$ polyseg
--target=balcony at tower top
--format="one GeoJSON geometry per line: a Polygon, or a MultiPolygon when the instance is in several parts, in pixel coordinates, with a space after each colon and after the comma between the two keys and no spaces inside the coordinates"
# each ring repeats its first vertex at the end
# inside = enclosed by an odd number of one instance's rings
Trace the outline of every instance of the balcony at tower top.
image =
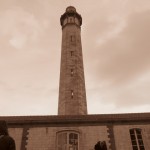
{"type": "Polygon", "coordinates": [[[76,8],[72,6],[70,6],[66,8],[66,12],[61,16],[60,21],[61,26],[63,27],[68,23],[74,23],[78,26],[80,27],[82,24],[82,19],[81,15],[76,12],[76,8]],[[71,22],[69,21],[71,18],[72,21],[71,22]]]}

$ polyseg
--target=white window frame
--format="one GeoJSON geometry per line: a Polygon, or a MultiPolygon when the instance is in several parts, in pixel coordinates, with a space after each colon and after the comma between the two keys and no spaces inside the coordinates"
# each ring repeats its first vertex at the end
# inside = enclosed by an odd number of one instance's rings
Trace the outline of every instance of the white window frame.
{"type": "Polygon", "coordinates": [[[132,149],[134,150],[133,146],[134,147],[138,148],[137,149],[137,150],[145,150],[145,146],[144,145],[142,134],[142,130],[138,128],[133,128],[131,129],[130,130],[130,136],[132,147],[132,149]],[[131,136],[135,137],[135,140],[132,139],[131,136]],[[139,142],[140,140],[143,144],[140,145],[139,142]],[[142,136],[141,137],[141,139],[139,139],[138,135],[142,136]],[[144,148],[144,149],[143,149],[139,146],[143,146],[144,148]],[[139,131],[140,131],[140,134],[136,133],[139,131]],[[136,144],[133,144],[133,142],[134,140],[136,144]],[[133,132],[131,135],[131,130],[133,132]]]}
{"type": "Polygon", "coordinates": [[[57,147],[56,145],[57,149],[58,150],[79,150],[79,132],[72,130],[63,130],[65,131],[61,131],[57,132],[57,143],[56,141],[57,147]],[[70,145],[69,140],[70,142],[69,137],[69,135],[72,133],[77,135],[77,144],[78,142],[77,148],[72,147],[75,145],[70,145]],[[64,147],[59,146],[59,138],[58,140],[59,135],[61,135],[62,134],[66,135],[64,134],[68,135],[65,137],[68,139],[64,140],[66,139],[61,139],[67,142],[65,144],[64,142],[64,147]]]}

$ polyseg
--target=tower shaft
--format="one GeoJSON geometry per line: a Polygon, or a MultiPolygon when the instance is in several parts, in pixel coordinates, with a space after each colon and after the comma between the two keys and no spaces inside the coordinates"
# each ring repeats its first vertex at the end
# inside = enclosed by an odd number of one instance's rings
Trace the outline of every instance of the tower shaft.
{"type": "Polygon", "coordinates": [[[59,99],[58,114],[61,115],[83,115],[87,114],[86,94],[85,89],[85,81],[84,77],[83,60],[82,54],[81,37],[81,29],[80,27],[82,23],[82,19],[81,17],[76,11],[74,7],[71,6],[67,8],[65,13],[61,16],[62,33],[62,37],[61,58],[61,63],[60,76],[59,95],[59,99]]]}

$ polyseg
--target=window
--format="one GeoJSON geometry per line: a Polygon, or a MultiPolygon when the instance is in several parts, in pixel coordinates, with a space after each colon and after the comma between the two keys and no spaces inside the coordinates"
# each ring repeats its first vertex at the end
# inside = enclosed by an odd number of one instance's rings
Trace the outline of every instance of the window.
{"type": "Polygon", "coordinates": [[[67,24],[67,19],[64,20],[64,25],[67,24]]]}
{"type": "Polygon", "coordinates": [[[72,89],[71,92],[71,97],[73,100],[74,93],[72,89]]]}
{"type": "Polygon", "coordinates": [[[79,21],[76,17],[75,19],[75,23],[78,25],[79,25],[79,21]]]}
{"type": "Polygon", "coordinates": [[[73,40],[73,36],[71,36],[71,43],[73,40]]]}
{"type": "Polygon", "coordinates": [[[78,150],[78,134],[74,133],[70,133],[69,136],[69,150],[78,150]]]}
{"type": "Polygon", "coordinates": [[[74,42],[75,41],[75,37],[76,36],[72,35],[70,37],[71,42],[74,42]]]}
{"type": "Polygon", "coordinates": [[[79,134],[77,132],[73,131],[63,131],[58,133],[57,134],[57,150],[79,150],[79,134]]]}
{"type": "Polygon", "coordinates": [[[58,146],[58,150],[66,150],[67,146],[67,133],[60,133],[62,134],[58,134],[58,144],[57,142],[58,146]]]}
{"type": "Polygon", "coordinates": [[[74,74],[74,70],[72,68],[71,70],[71,76],[75,75],[74,74]]]}
{"type": "Polygon", "coordinates": [[[141,129],[135,128],[134,129],[130,129],[130,136],[132,144],[132,146],[133,150],[145,150],[143,141],[142,136],[141,129]]]}
{"type": "Polygon", "coordinates": [[[74,52],[72,51],[70,51],[71,56],[73,56],[74,52]]]}
{"type": "Polygon", "coordinates": [[[69,23],[74,23],[74,18],[73,17],[69,17],[69,23]]]}

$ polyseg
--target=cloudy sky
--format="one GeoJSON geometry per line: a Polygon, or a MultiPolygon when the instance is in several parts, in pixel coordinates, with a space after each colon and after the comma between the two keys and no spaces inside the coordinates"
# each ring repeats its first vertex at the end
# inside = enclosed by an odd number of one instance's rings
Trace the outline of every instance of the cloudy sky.
{"type": "Polygon", "coordinates": [[[88,114],[115,113],[142,112],[149,112],[150,108],[150,0],[63,0],[0,0],[0,115],[57,115],[58,99],[59,76],[60,68],[61,44],[61,34],[60,17],[65,11],[66,7],[71,5],[76,7],[77,12],[81,14],[83,19],[82,32],[82,44],[83,50],[86,88],[88,108],[88,114]]]}

